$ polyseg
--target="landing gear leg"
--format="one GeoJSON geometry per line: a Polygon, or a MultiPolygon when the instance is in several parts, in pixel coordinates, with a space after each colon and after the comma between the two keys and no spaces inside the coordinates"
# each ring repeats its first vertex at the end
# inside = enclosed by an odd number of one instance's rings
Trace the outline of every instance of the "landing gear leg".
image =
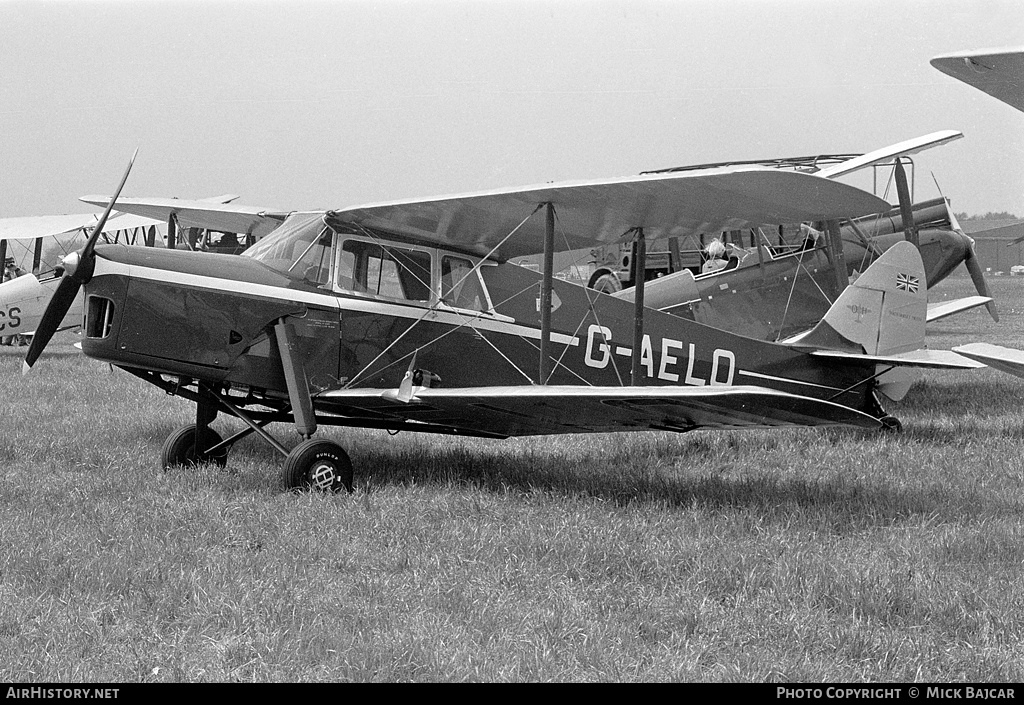
{"type": "Polygon", "coordinates": [[[325,492],[339,492],[343,488],[352,492],[353,469],[349,457],[341,446],[329,440],[312,438],[317,429],[317,422],[297,339],[293,327],[283,319],[274,326],[274,338],[281,361],[297,432],[304,440],[287,454],[281,475],[284,486],[289,489],[313,489],[325,492]]]}
{"type": "Polygon", "coordinates": [[[874,404],[874,409],[870,411],[878,420],[881,424],[881,431],[893,434],[899,434],[904,430],[901,422],[897,417],[887,414],[878,399],[876,394],[872,393],[872,397],[874,404]]]}

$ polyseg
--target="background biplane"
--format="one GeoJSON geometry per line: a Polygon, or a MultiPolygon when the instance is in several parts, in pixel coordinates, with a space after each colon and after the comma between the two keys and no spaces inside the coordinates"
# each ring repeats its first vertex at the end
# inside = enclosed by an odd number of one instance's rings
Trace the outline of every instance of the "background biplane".
{"type": "MultiPolygon", "coordinates": [[[[0,262],[13,260],[24,274],[0,283],[0,340],[12,336],[29,336],[34,332],[63,273],[58,262],[65,255],[82,246],[102,218],[100,213],[81,214],[0,218],[0,262]]],[[[160,246],[175,247],[175,229],[168,227],[167,234],[161,233],[160,226],[168,221],[120,211],[112,213],[103,226],[100,236],[103,242],[155,247],[160,246]]],[[[191,228],[181,240],[181,247],[237,253],[245,248],[237,244],[230,251],[220,245],[220,234],[205,229],[191,228]]],[[[225,205],[239,197],[231,193],[197,201],[166,200],[198,208],[216,205],[221,208],[239,208],[225,205]]],[[[82,301],[77,299],[58,328],[65,329],[80,326],[82,318],[82,301]]]]}
{"type": "MultiPolygon", "coordinates": [[[[34,364],[82,287],[87,301],[82,351],[196,404],[196,421],[172,434],[163,446],[162,463],[225,462],[231,444],[254,432],[284,455],[284,485],[334,490],[352,486],[352,467],[344,448],[314,435],[321,424],[491,437],[591,432],[841,425],[875,429],[900,425],[882,409],[878,393],[899,393],[904,380],[885,381],[896,368],[967,368],[980,366],[950,352],[923,349],[927,295],[921,254],[909,243],[896,243],[843,293],[816,327],[788,344],[757,341],[644,307],[642,282],[632,303],[552,277],[553,253],[633,238],[639,243],[674,232],[738,228],[766,222],[831,221],[888,210],[888,203],[867,192],[821,176],[746,165],[683,173],[557,184],[293,214],[241,257],[97,243],[97,234],[64,261],[65,273],[26,356],[25,371],[34,364]],[[264,428],[271,422],[292,422],[302,441],[290,450],[264,428]],[[247,428],[224,439],[210,426],[221,412],[237,418],[247,428]],[[510,258],[544,252],[541,274],[509,263],[510,258]]],[[[130,164],[103,217],[114,207],[131,168],[130,164]]]]}
{"type": "MultiPolygon", "coordinates": [[[[814,173],[826,178],[838,178],[868,167],[891,166],[900,204],[886,212],[847,220],[837,224],[791,224],[788,229],[799,238],[783,241],[782,226],[762,226],[745,231],[733,231],[727,266],[704,274],[692,267],[669,265],[665,271],[647,271],[647,306],[738,333],[767,340],[781,340],[813,326],[825,313],[845,286],[896,241],[913,242],[922,254],[929,288],[939,283],[963,262],[971,276],[979,295],[929,306],[928,320],[935,320],[972,307],[985,304],[994,320],[999,318],[974,250],[974,241],[962,231],[945,197],[911,205],[911,191],[902,162],[916,152],[961,138],[961,132],[947,130],[912,139],[862,155],[833,155],[673,168],[646,173],[678,173],[695,169],[750,164],[814,173]]],[[[599,266],[591,277],[588,285],[631,301],[633,289],[621,287],[619,275],[599,266]]],[[[668,238],[668,256],[657,261],[662,264],[681,261],[678,238],[668,238]]],[[[636,282],[636,258],[624,257],[632,265],[628,283],[636,282]]]]}
{"type": "MultiPolygon", "coordinates": [[[[101,213],[0,218],[0,262],[13,263],[21,275],[0,282],[0,337],[25,336],[33,333],[60,279],[59,259],[81,246],[99,222],[101,213]]],[[[108,242],[144,243],[155,238],[158,222],[149,218],[121,213],[113,213],[104,226],[101,236],[108,242]]],[[[59,328],[71,328],[80,324],[82,312],[80,299],[69,310],[59,328]]]]}

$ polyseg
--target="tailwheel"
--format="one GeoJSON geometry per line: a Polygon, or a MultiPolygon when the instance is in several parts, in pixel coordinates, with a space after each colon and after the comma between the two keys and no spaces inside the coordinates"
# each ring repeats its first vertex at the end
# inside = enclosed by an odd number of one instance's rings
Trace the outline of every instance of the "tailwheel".
{"type": "Polygon", "coordinates": [[[286,488],[297,490],[308,489],[336,493],[342,490],[353,491],[353,467],[348,455],[340,445],[325,439],[310,439],[302,442],[287,455],[282,471],[282,481],[286,488]]]}
{"type": "Polygon", "coordinates": [[[879,420],[882,425],[882,430],[889,433],[896,434],[902,433],[903,429],[902,424],[898,418],[890,415],[886,415],[879,419],[879,420]]]}
{"type": "Polygon", "coordinates": [[[167,438],[162,448],[161,455],[162,467],[167,468],[178,466],[194,466],[206,463],[213,463],[222,468],[226,465],[228,452],[226,447],[210,454],[205,450],[221,443],[222,439],[219,434],[208,427],[204,427],[200,433],[195,423],[178,429],[167,438]]]}

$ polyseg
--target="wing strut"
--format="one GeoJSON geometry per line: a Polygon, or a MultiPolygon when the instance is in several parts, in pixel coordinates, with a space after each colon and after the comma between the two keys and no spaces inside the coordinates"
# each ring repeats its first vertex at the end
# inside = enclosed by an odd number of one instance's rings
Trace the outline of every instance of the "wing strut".
{"type": "Polygon", "coordinates": [[[541,329],[539,375],[539,383],[543,385],[548,384],[551,366],[549,348],[550,349],[552,301],[553,270],[554,230],[554,206],[550,201],[545,205],[546,215],[546,226],[544,243],[543,272],[539,304],[541,315],[541,329]]]}
{"type": "Polygon", "coordinates": [[[175,249],[176,247],[177,234],[178,230],[177,223],[177,215],[172,211],[168,216],[167,228],[166,245],[167,249],[175,249]]]}
{"type": "Polygon", "coordinates": [[[631,363],[631,386],[639,386],[641,382],[641,362],[643,346],[644,301],[646,262],[646,241],[643,228],[637,228],[633,248],[632,259],[635,273],[634,282],[634,302],[635,316],[633,343],[631,363]]]}
{"type": "Polygon", "coordinates": [[[849,283],[849,275],[845,260],[842,241],[841,227],[838,220],[829,220],[825,222],[826,239],[829,255],[833,265],[838,291],[844,290],[849,283]]]}
{"type": "Polygon", "coordinates": [[[302,362],[297,337],[293,326],[284,319],[280,319],[274,326],[274,339],[281,361],[289,397],[293,410],[295,425],[300,436],[304,439],[310,439],[317,429],[317,423],[307,381],[307,377],[302,362]]]}

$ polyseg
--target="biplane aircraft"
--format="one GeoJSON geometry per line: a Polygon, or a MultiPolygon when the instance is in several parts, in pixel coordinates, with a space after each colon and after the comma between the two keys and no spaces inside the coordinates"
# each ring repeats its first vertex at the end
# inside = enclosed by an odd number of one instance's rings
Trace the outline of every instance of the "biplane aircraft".
{"type": "MultiPolygon", "coordinates": [[[[23,243],[27,255],[31,250],[31,268],[22,275],[0,284],[0,336],[31,335],[35,330],[64,272],[51,258],[44,259],[44,242],[52,240],[66,255],[70,250],[69,244],[88,238],[99,221],[101,213],[0,218],[0,262],[4,261],[15,243],[23,243]]],[[[161,237],[158,227],[167,220],[115,211],[107,220],[100,235],[104,242],[155,247],[161,237]]],[[[216,206],[223,209],[238,209],[227,205],[239,197],[233,193],[211,198],[182,202],[198,208],[216,206]]],[[[74,328],[80,325],[82,318],[82,302],[80,298],[71,306],[59,329],[74,328]]],[[[183,246],[208,249],[205,242],[196,242],[194,228],[192,241],[183,238],[183,246]]],[[[172,238],[164,238],[168,247],[175,244],[172,238]]],[[[203,237],[209,237],[208,231],[203,231],[203,237]]],[[[177,203],[178,199],[165,199],[177,203]]]]}
{"type": "MultiPolygon", "coordinates": [[[[0,218],[0,262],[16,258],[16,244],[21,246],[23,263],[30,269],[23,274],[0,284],[0,336],[31,335],[39,322],[62,273],[58,266],[51,266],[52,256],[44,259],[44,242],[51,241],[66,254],[71,250],[73,242],[88,236],[99,221],[100,213],[0,218]]],[[[109,242],[125,241],[133,244],[153,238],[158,223],[152,219],[123,213],[112,213],[101,235],[109,242]]],[[[80,323],[82,312],[81,300],[78,300],[61,323],[61,328],[72,328],[80,323]]]]}
{"type": "MultiPolygon", "coordinates": [[[[820,176],[746,165],[673,174],[555,184],[294,214],[241,256],[97,244],[95,236],[64,261],[65,273],[25,358],[25,371],[35,364],[80,288],[87,298],[82,351],[196,405],[196,420],[168,436],[161,453],[164,466],[208,461],[224,466],[232,443],[254,432],[285,456],[282,477],[287,488],[352,489],[353,467],[343,447],[315,434],[320,426],[345,426],[497,438],[541,434],[840,425],[872,429],[900,427],[881,405],[879,394],[899,392],[905,381],[891,375],[910,368],[969,368],[981,366],[951,352],[925,350],[926,277],[919,252],[909,243],[896,243],[843,292],[818,325],[787,345],[748,338],[645,307],[641,283],[633,303],[552,277],[553,253],[612,242],[779,222],[828,221],[887,211],[890,205],[870,193],[820,176]],[[265,429],[272,422],[292,423],[302,441],[290,449],[265,429]],[[240,420],[246,428],[224,439],[212,426],[221,412],[240,420]],[[545,264],[539,274],[510,263],[511,258],[543,251],[545,264]]],[[[106,210],[113,209],[131,168],[130,164],[106,210]]]]}
{"type": "MultiPolygon", "coordinates": [[[[774,243],[764,227],[750,229],[750,247],[729,243],[728,263],[721,269],[699,274],[685,268],[646,282],[647,306],[744,335],[778,341],[805,330],[819,321],[846,285],[895,242],[908,240],[917,246],[924,261],[929,287],[939,283],[963,262],[971,276],[979,295],[930,305],[927,318],[931,321],[984,304],[995,321],[999,319],[974,250],[974,241],[962,231],[945,197],[911,205],[910,190],[902,160],[917,152],[961,138],[963,133],[947,130],[912,139],[862,155],[829,155],[663,169],[645,174],[681,173],[689,170],[752,164],[801,171],[832,179],[869,167],[891,164],[900,204],[884,213],[867,215],[834,225],[818,224],[821,230],[802,224],[801,242],[792,247],[774,243]]],[[[633,299],[633,288],[594,287],[626,300],[633,299]]],[[[597,270],[589,283],[611,280],[597,270]]]]}

